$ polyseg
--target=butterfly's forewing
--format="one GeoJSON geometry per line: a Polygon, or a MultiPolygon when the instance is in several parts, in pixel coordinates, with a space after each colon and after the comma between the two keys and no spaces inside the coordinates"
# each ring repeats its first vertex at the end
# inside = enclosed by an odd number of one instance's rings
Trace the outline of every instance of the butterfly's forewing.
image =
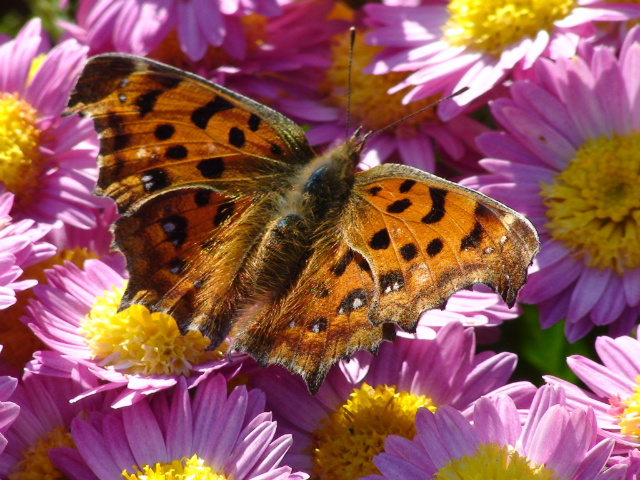
{"type": "Polygon", "coordinates": [[[283,176],[291,175],[292,166],[307,163],[313,155],[301,128],[281,114],[236,93],[191,74],[144,58],[119,54],[104,54],[89,59],[70,98],[68,112],[82,112],[92,117],[100,139],[100,177],[95,192],[115,198],[121,213],[131,212],[150,197],[169,189],[201,186],[231,193],[249,193],[258,188],[268,192],[283,176]]]}
{"type": "Polygon", "coordinates": [[[405,165],[386,164],[358,174],[343,218],[341,229],[351,247],[362,254],[370,264],[376,288],[369,319],[375,324],[391,321],[408,330],[413,329],[421,312],[444,305],[449,296],[459,290],[477,283],[487,284],[496,290],[509,305],[514,304],[518,290],[525,284],[527,268],[540,247],[537,234],[528,220],[516,212],[486,196],[427,173],[405,165]]]}
{"type": "Polygon", "coordinates": [[[311,393],[316,393],[329,368],[337,361],[348,357],[359,350],[375,351],[381,341],[394,339],[395,327],[390,324],[374,326],[368,321],[368,312],[374,296],[374,285],[369,266],[363,257],[353,251],[340,236],[336,229],[316,241],[311,256],[306,263],[306,267],[291,290],[279,298],[258,302],[240,315],[232,333],[235,349],[250,352],[262,365],[279,364],[303,377],[311,393]]]}
{"type": "Polygon", "coordinates": [[[144,58],[119,54],[104,54],[89,59],[70,98],[67,113],[79,112],[92,117],[100,140],[99,175],[96,193],[109,196],[117,202],[122,217],[114,229],[116,245],[127,257],[130,280],[122,304],[141,303],[153,310],[171,313],[183,328],[198,328],[218,343],[228,331],[236,301],[248,292],[242,291],[242,281],[251,265],[247,258],[261,235],[273,207],[272,200],[296,168],[307,163],[313,155],[302,129],[282,115],[256,102],[192,74],[144,58]]]}

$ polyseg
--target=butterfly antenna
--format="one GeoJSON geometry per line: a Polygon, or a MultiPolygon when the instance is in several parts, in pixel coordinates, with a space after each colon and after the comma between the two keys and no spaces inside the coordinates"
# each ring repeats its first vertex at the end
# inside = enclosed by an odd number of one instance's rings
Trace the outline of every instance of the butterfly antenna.
{"type": "Polygon", "coordinates": [[[440,103],[446,100],[450,99],[463,93],[467,91],[470,87],[464,87],[459,90],[446,97],[444,97],[431,104],[420,109],[414,112],[409,114],[404,117],[389,124],[379,130],[375,132],[371,133],[371,136],[379,134],[414,116],[419,114],[426,110],[430,109],[434,107],[440,103]]]}
{"type": "Polygon", "coordinates": [[[356,30],[354,26],[351,26],[349,30],[350,38],[349,49],[348,66],[347,91],[347,103],[346,110],[345,133],[345,139],[349,139],[350,115],[351,102],[352,82],[353,54],[355,41],[356,30]]]}

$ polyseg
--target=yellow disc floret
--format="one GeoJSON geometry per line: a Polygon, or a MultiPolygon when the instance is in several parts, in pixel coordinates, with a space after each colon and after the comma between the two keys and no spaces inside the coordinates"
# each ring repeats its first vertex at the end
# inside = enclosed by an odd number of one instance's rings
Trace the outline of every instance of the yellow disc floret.
{"type": "Polygon", "coordinates": [[[452,47],[467,47],[483,53],[499,56],[506,47],[517,43],[524,37],[535,38],[539,31],[551,31],[554,22],[567,16],[575,6],[575,0],[560,0],[556,1],[540,0],[452,0],[448,6],[450,18],[443,28],[444,38],[452,47]]]}
{"type": "Polygon", "coordinates": [[[38,184],[43,159],[39,151],[40,139],[40,130],[36,127],[37,114],[35,109],[25,101],[12,94],[0,93],[0,181],[5,184],[7,190],[13,192],[16,196],[16,208],[30,199],[32,193],[38,184]]]}
{"type": "Polygon", "coordinates": [[[547,210],[546,215],[549,220],[547,225],[550,235],[585,260],[588,265],[601,269],[611,268],[621,274],[640,265],[640,134],[615,135],[611,138],[603,137],[591,139],[578,149],[574,158],[565,169],[556,176],[551,184],[542,185],[541,194],[547,210]]]}
{"type": "Polygon", "coordinates": [[[143,305],[135,305],[118,312],[118,308],[124,288],[115,288],[98,298],[81,326],[81,333],[85,338],[94,358],[103,366],[108,366],[123,373],[146,375],[189,375],[192,365],[220,357],[221,351],[207,351],[210,340],[197,331],[190,331],[182,335],[174,318],[162,312],[151,312],[143,305]]]}
{"type": "Polygon", "coordinates": [[[53,429],[38,439],[30,446],[22,452],[23,458],[14,467],[12,473],[8,475],[8,480],[66,480],[67,477],[60,472],[51,462],[49,458],[48,453],[51,448],[64,446],[76,448],[70,433],[66,427],[59,426],[53,429]]]}
{"type": "Polygon", "coordinates": [[[134,465],[131,469],[135,473],[130,473],[126,470],[122,472],[122,479],[127,480],[233,480],[233,478],[214,472],[211,467],[205,465],[204,460],[194,454],[191,458],[183,458],[179,460],[175,460],[170,463],[157,463],[153,466],[145,465],[140,468],[134,465]]]}
{"type": "Polygon", "coordinates": [[[472,455],[466,455],[449,461],[437,471],[433,480],[510,480],[516,479],[521,480],[555,480],[559,477],[554,476],[554,472],[543,465],[534,465],[531,461],[514,450],[506,446],[501,447],[496,443],[479,444],[476,452],[472,455]]]}
{"type": "Polygon", "coordinates": [[[314,432],[314,477],[321,480],[349,480],[373,473],[379,473],[372,461],[373,457],[384,450],[384,440],[390,433],[412,439],[416,432],[414,424],[416,411],[423,406],[434,412],[435,408],[430,398],[423,395],[417,395],[398,390],[393,386],[380,385],[374,388],[365,383],[351,394],[349,400],[330,415],[324,419],[320,428],[314,432]]]}

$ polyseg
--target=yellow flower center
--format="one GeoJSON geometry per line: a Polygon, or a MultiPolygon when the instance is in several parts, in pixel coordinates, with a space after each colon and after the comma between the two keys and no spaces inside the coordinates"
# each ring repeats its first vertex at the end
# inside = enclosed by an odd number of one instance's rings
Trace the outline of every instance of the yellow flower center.
{"type": "Polygon", "coordinates": [[[91,310],[82,323],[80,331],[85,338],[94,358],[103,366],[107,366],[123,373],[146,375],[189,375],[192,366],[224,355],[224,349],[207,351],[210,340],[197,331],[190,331],[182,336],[174,318],[164,313],[156,312],[152,313],[144,306],[134,305],[118,313],[118,307],[125,287],[123,287],[107,291],[97,299],[91,310]]]}
{"type": "Polygon", "coordinates": [[[553,471],[542,466],[535,466],[526,457],[520,456],[518,452],[506,446],[502,447],[494,443],[478,444],[476,452],[470,456],[466,455],[462,457],[450,460],[438,470],[433,478],[435,480],[510,480],[514,479],[525,480],[553,480],[557,479],[553,471]]]}
{"type": "Polygon", "coordinates": [[[619,424],[621,428],[621,434],[640,437],[640,384],[640,376],[636,380],[637,383],[634,389],[634,394],[624,401],[625,408],[621,415],[619,415],[619,424]]]}
{"type": "MultiPolygon", "coordinates": [[[[401,102],[406,93],[400,92],[390,95],[387,91],[405,79],[407,73],[393,72],[382,75],[365,74],[361,71],[368,65],[381,48],[368,45],[363,42],[364,34],[359,33],[354,44],[351,72],[351,124],[356,125],[364,125],[368,129],[376,131],[437,101],[440,97],[430,97],[404,106],[401,102]]],[[[326,96],[328,104],[346,110],[348,97],[349,45],[349,36],[343,36],[335,43],[332,53],[332,66],[327,69],[322,90],[326,96]]],[[[432,107],[399,123],[399,130],[408,135],[415,135],[416,129],[426,121],[436,120],[436,110],[432,107]]]]}
{"type": "Polygon", "coordinates": [[[49,459],[48,452],[51,448],[63,446],[75,448],[75,445],[67,428],[60,426],[55,428],[39,439],[32,445],[22,452],[23,458],[15,465],[12,473],[8,475],[8,480],[66,480],[66,476],[56,469],[49,459]]]}
{"type": "Polygon", "coordinates": [[[365,384],[352,392],[348,401],[323,420],[320,428],[314,432],[314,477],[320,480],[352,480],[368,474],[379,473],[372,460],[374,456],[384,450],[384,439],[391,434],[412,438],[416,433],[414,424],[416,411],[423,406],[432,411],[436,409],[431,399],[423,395],[418,396],[404,391],[397,392],[394,386],[379,385],[375,388],[365,384]]]}
{"type": "Polygon", "coordinates": [[[554,22],[567,16],[573,9],[575,5],[575,0],[560,0],[554,1],[538,0],[451,0],[448,5],[450,18],[443,27],[444,39],[453,47],[465,47],[499,57],[505,48],[520,41],[524,37],[534,38],[539,31],[551,31],[554,22]]]}
{"type": "Polygon", "coordinates": [[[640,266],[640,134],[616,135],[611,138],[602,137],[590,140],[580,147],[567,167],[555,177],[553,183],[540,186],[549,221],[546,226],[553,237],[586,261],[588,265],[601,269],[611,268],[622,274],[626,270],[640,266]]]}
{"type": "Polygon", "coordinates": [[[190,458],[183,458],[179,460],[175,460],[170,463],[157,463],[153,466],[145,465],[140,469],[137,465],[132,467],[135,473],[130,473],[126,470],[121,473],[124,480],[233,480],[232,477],[228,477],[223,474],[216,473],[208,466],[204,465],[204,461],[195,454],[190,458]]]}
{"type": "Polygon", "coordinates": [[[0,93],[0,182],[4,183],[7,190],[13,192],[16,196],[16,208],[29,201],[32,193],[37,187],[41,168],[44,161],[39,149],[40,139],[40,130],[36,127],[37,111],[25,101],[20,99],[14,94],[0,93]]]}

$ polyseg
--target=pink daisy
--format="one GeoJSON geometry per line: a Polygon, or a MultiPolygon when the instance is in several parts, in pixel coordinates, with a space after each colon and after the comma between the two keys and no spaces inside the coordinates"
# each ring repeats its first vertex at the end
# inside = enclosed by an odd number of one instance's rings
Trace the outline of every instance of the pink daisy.
{"type": "Polygon", "coordinates": [[[86,416],[88,412],[103,410],[109,406],[105,396],[97,396],[74,403],[68,401],[85,389],[96,385],[96,380],[83,369],[76,369],[72,378],[68,379],[53,378],[25,373],[10,400],[19,406],[20,413],[10,427],[4,432],[8,442],[5,449],[0,455],[0,478],[63,478],[51,463],[48,454],[52,448],[60,446],[73,446],[73,441],[69,433],[70,424],[75,417],[86,416]]]}
{"type": "Polygon", "coordinates": [[[570,58],[575,52],[577,36],[587,37],[595,33],[594,22],[623,22],[640,17],[640,6],[629,3],[613,3],[602,0],[585,0],[553,2],[522,2],[466,0],[452,0],[447,3],[428,1],[418,5],[414,1],[390,2],[385,5],[371,3],[365,6],[366,21],[373,30],[367,37],[368,43],[387,47],[370,67],[370,73],[381,74],[388,72],[413,72],[393,88],[391,93],[411,86],[403,101],[408,102],[435,95],[448,95],[464,87],[470,87],[467,92],[443,104],[437,111],[443,120],[451,119],[472,102],[501,82],[514,68],[529,69],[540,56],[570,58]]]}
{"type": "MultiPolygon", "coordinates": [[[[144,306],[136,305],[119,313],[118,309],[124,288],[123,274],[114,270],[99,260],[86,260],[83,270],[68,262],[47,271],[47,284],[34,286],[35,300],[31,300],[23,321],[52,351],[39,352],[27,367],[31,371],[46,375],[65,377],[78,365],[83,365],[101,382],[99,386],[84,391],[78,398],[113,389],[120,389],[113,403],[113,407],[122,407],[138,401],[144,396],[174,386],[180,377],[185,376],[190,387],[197,385],[211,370],[226,366],[228,362],[223,350],[205,350],[210,341],[197,332],[188,332],[182,336],[174,319],[166,314],[149,312],[144,306]]],[[[237,362],[229,368],[240,368],[237,362]]]]}
{"type": "Polygon", "coordinates": [[[492,174],[469,179],[464,183],[508,204],[528,216],[539,232],[542,248],[530,271],[529,279],[521,294],[521,301],[538,304],[543,329],[566,317],[565,332],[570,342],[588,333],[594,325],[608,325],[610,334],[614,336],[630,332],[640,313],[640,244],[638,240],[640,203],[640,124],[638,86],[640,54],[640,28],[635,27],[627,34],[618,58],[611,47],[582,45],[586,58],[559,59],[555,62],[539,62],[534,70],[538,83],[516,81],[511,88],[511,97],[494,101],[491,105],[493,115],[506,131],[486,133],[477,138],[478,144],[488,157],[479,163],[492,174]]]}
{"type": "Polygon", "coordinates": [[[517,406],[508,396],[482,397],[473,410],[473,425],[452,407],[444,406],[434,413],[426,409],[420,409],[416,416],[416,437],[412,440],[397,436],[389,436],[385,443],[385,452],[376,456],[374,460],[382,475],[368,475],[362,480],[445,478],[467,479],[476,478],[510,478],[525,479],[542,478],[572,480],[609,480],[625,478],[626,466],[620,465],[608,469],[604,468],[614,446],[611,440],[597,442],[595,417],[590,409],[571,410],[566,407],[562,390],[546,386],[539,389],[523,426],[517,406]]]}
{"type": "Polygon", "coordinates": [[[51,455],[54,462],[71,480],[112,480],[118,478],[193,478],[213,478],[241,480],[304,480],[308,475],[291,473],[291,468],[279,465],[292,442],[290,435],[276,436],[276,425],[269,412],[264,412],[264,396],[256,390],[249,392],[242,386],[236,387],[228,394],[225,378],[216,374],[200,385],[193,398],[190,398],[185,380],[181,379],[172,393],[168,391],[153,397],[150,402],[144,401],[120,410],[101,415],[94,415],[87,420],[78,419],[73,422],[71,432],[76,448],[58,448],[51,455]]]}
{"type": "Polygon", "coordinates": [[[192,61],[199,61],[204,57],[209,48],[222,46],[227,53],[235,57],[243,57],[246,47],[245,40],[242,34],[241,17],[254,13],[269,16],[280,14],[280,8],[276,0],[186,0],[81,0],[76,17],[76,24],[64,23],[63,25],[70,34],[90,47],[93,54],[111,51],[147,55],[169,36],[174,35],[181,51],[192,61]]]}
{"type": "MultiPolygon", "coordinates": [[[[20,408],[16,403],[9,401],[17,385],[17,381],[15,378],[7,376],[0,376],[0,455],[4,450],[8,442],[4,434],[18,416],[20,408]]],[[[2,350],[2,346],[0,344],[0,351],[2,350]]]]}
{"type": "Polygon", "coordinates": [[[17,219],[31,218],[39,222],[51,224],[61,221],[80,228],[90,228],[96,225],[92,210],[103,203],[91,194],[96,176],[95,159],[97,152],[97,140],[90,120],[76,117],[60,117],[71,89],[86,57],[86,49],[72,40],[61,43],[47,53],[47,42],[39,19],[34,19],[25,25],[15,39],[0,45],[0,135],[4,140],[0,152],[0,180],[8,190],[17,195],[12,215],[17,219]]]}
{"type": "Polygon", "coordinates": [[[425,407],[434,410],[448,404],[460,410],[467,409],[483,395],[502,392],[514,397],[520,406],[527,408],[536,388],[527,382],[505,385],[516,364],[516,355],[508,353],[493,354],[485,353],[475,356],[475,337],[472,329],[466,329],[456,322],[445,325],[433,340],[398,338],[395,343],[383,343],[375,357],[362,351],[347,362],[341,362],[332,368],[317,395],[311,398],[303,381],[280,368],[270,368],[250,375],[250,384],[261,388],[267,394],[267,407],[273,411],[282,432],[293,434],[294,443],[285,461],[291,466],[312,473],[316,479],[353,479],[376,471],[371,458],[382,451],[385,437],[393,433],[411,438],[414,433],[414,416],[419,407],[425,407]]]}
{"type": "Polygon", "coordinates": [[[614,338],[604,336],[596,338],[595,347],[602,364],[580,355],[571,355],[566,362],[578,377],[593,393],[587,392],[574,385],[552,376],[546,376],[545,380],[550,384],[562,386],[566,390],[568,404],[575,408],[587,406],[594,410],[602,435],[614,439],[618,444],[617,451],[628,454],[630,449],[640,450],[640,342],[632,337],[624,336],[614,338]]]}
{"type": "Polygon", "coordinates": [[[50,228],[44,225],[38,225],[32,220],[23,220],[13,223],[10,214],[14,200],[14,194],[5,191],[0,184],[0,311],[16,303],[16,292],[25,290],[37,284],[37,280],[21,278],[24,269],[49,257],[55,253],[55,247],[48,243],[41,241],[50,228]]]}

